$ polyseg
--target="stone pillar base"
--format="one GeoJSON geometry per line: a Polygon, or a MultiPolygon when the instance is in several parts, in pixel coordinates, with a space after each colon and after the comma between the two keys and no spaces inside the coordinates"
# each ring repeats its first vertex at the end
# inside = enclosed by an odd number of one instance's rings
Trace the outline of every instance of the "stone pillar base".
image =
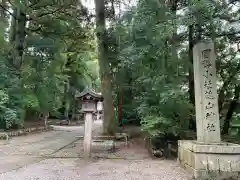
{"type": "Polygon", "coordinates": [[[92,152],[98,152],[103,151],[114,152],[115,150],[115,142],[111,140],[93,140],[92,143],[92,152]]]}
{"type": "Polygon", "coordinates": [[[222,143],[205,144],[195,141],[183,140],[178,141],[178,159],[179,163],[189,171],[196,180],[240,180],[240,145],[236,144],[221,142],[222,143]]]}

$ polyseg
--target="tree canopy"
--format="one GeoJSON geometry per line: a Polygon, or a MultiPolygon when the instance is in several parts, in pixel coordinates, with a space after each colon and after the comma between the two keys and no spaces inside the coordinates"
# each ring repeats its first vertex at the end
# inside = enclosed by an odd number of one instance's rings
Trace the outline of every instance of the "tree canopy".
{"type": "Polygon", "coordinates": [[[13,124],[22,125],[25,119],[31,116],[37,117],[41,115],[47,116],[50,113],[55,113],[63,105],[68,112],[75,102],[74,98],[76,90],[80,91],[87,86],[96,86],[96,81],[98,78],[97,65],[95,49],[95,40],[88,10],[78,1],[47,1],[43,0],[39,1],[26,0],[28,1],[8,0],[3,0],[0,5],[1,9],[1,49],[0,53],[1,71],[1,118],[2,126],[6,128],[11,127],[13,124]]]}
{"type": "Polygon", "coordinates": [[[66,119],[70,111],[74,114],[76,106],[74,96],[76,91],[81,91],[87,86],[102,92],[104,97],[104,131],[111,134],[115,132],[117,117],[121,123],[125,119],[140,123],[143,129],[152,135],[158,135],[171,133],[183,136],[189,131],[196,131],[193,67],[193,46],[202,39],[210,39],[214,41],[217,54],[217,60],[218,94],[222,133],[228,135],[231,124],[236,118],[239,107],[240,77],[240,4],[238,0],[227,1],[205,0],[199,1],[171,0],[167,1],[159,0],[140,0],[132,2],[115,0],[95,0],[95,11],[91,11],[78,0],[56,0],[52,1],[40,0],[36,1],[32,0],[1,0],[0,7],[0,69],[1,73],[0,98],[0,116],[2,127],[8,128],[15,124],[20,125],[29,117],[47,116],[58,112],[60,108],[64,109],[66,119]]]}

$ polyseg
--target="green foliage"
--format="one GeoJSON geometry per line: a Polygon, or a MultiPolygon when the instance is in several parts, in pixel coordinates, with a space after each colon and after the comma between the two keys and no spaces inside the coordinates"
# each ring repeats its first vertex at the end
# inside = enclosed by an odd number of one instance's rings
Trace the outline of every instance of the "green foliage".
{"type": "Polygon", "coordinates": [[[239,124],[240,122],[240,113],[234,113],[232,119],[232,123],[235,124],[239,124]]]}
{"type": "Polygon", "coordinates": [[[236,37],[240,32],[226,27],[233,23],[239,22],[239,16],[235,13],[240,11],[237,6],[233,11],[234,2],[219,5],[213,1],[193,1],[187,4],[180,1],[155,1],[139,0],[135,6],[124,12],[115,23],[113,28],[109,29],[109,43],[112,61],[111,62],[114,80],[114,89],[116,94],[120,91],[123,95],[123,106],[125,118],[129,118],[135,114],[134,118],[140,120],[143,129],[153,135],[165,134],[167,133],[180,134],[189,129],[194,130],[195,108],[190,98],[190,87],[189,83],[192,77],[190,73],[193,68],[191,60],[193,56],[191,52],[194,44],[201,39],[213,39],[216,45],[217,59],[217,75],[219,78],[218,86],[220,106],[224,106],[224,110],[220,109],[221,116],[224,122],[228,106],[235,95],[233,90],[235,85],[239,82],[240,62],[237,55],[238,51],[231,44],[237,45],[238,41],[236,37]]]}
{"type": "Polygon", "coordinates": [[[8,108],[9,98],[8,94],[2,90],[0,90],[0,127],[7,128],[11,127],[18,119],[16,110],[15,110],[8,108]]]}
{"type": "Polygon", "coordinates": [[[135,113],[141,121],[143,130],[147,131],[152,135],[156,135],[168,133],[178,134],[188,128],[189,124],[189,117],[193,116],[192,112],[193,107],[189,102],[188,93],[184,88],[185,77],[183,75],[187,72],[179,68],[185,64],[185,60],[178,62],[171,52],[171,45],[166,43],[170,34],[175,31],[171,21],[166,20],[172,17],[169,15],[163,16],[162,11],[168,11],[167,7],[161,6],[156,2],[139,1],[137,9],[133,9],[134,13],[132,13],[132,21],[122,19],[116,30],[116,36],[121,38],[120,47],[120,51],[117,58],[119,62],[116,73],[116,83],[123,88],[124,95],[127,95],[124,100],[124,109],[125,113],[131,116],[135,113]],[[127,77],[127,81],[123,79],[127,77]],[[132,111],[133,108],[136,112],[132,111]],[[129,109],[125,107],[131,107],[129,109]]]}
{"type": "Polygon", "coordinates": [[[157,92],[160,94],[155,94],[155,99],[154,97],[150,98],[141,98],[141,103],[138,109],[137,109],[140,116],[142,120],[141,121],[144,130],[148,131],[152,135],[157,135],[162,134],[173,133],[176,135],[188,129],[189,125],[188,119],[191,114],[193,108],[190,104],[188,99],[186,98],[186,94],[181,91],[171,90],[165,92],[162,89],[162,92],[157,92]]]}
{"type": "Polygon", "coordinates": [[[98,79],[97,64],[89,63],[95,59],[95,45],[93,33],[93,28],[89,22],[88,17],[89,13],[85,7],[83,7],[79,1],[57,1],[53,4],[52,2],[44,0],[36,1],[13,1],[4,8],[8,10],[11,8],[13,12],[9,11],[3,11],[8,19],[11,15],[12,16],[10,25],[1,21],[0,42],[0,77],[1,83],[0,88],[1,108],[0,106],[1,128],[9,128],[16,125],[22,126],[26,118],[38,118],[40,115],[57,114],[58,111],[67,101],[72,107],[75,102],[75,94],[77,90],[80,91],[87,86],[93,85],[95,80],[98,79]],[[4,33],[9,37],[4,39],[4,33]],[[68,83],[68,89],[65,88],[68,83]]]}

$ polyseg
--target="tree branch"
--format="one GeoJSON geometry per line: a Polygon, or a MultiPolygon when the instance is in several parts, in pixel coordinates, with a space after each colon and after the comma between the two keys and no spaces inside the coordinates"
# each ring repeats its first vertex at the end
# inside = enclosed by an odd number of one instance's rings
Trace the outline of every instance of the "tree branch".
{"type": "Polygon", "coordinates": [[[52,11],[43,13],[37,16],[35,20],[35,18],[28,18],[29,21],[32,20],[36,21],[37,18],[40,18],[48,15],[52,15],[59,11],[63,9],[63,5],[62,7],[56,9],[52,11]]]}
{"type": "Polygon", "coordinates": [[[223,135],[228,134],[230,126],[231,119],[233,115],[234,111],[236,108],[238,103],[240,90],[240,85],[235,85],[234,96],[230,103],[226,116],[225,120],[224,121],[222,132],[221,132],[223,135]]]}
{"type": "Polygon", "coordinates": [[[16,16],[12,13],[6,8],[1,4],[0,3],[0,8],[4,10],[2,11],[5,11],[11,16],[15,19],[16,19],[16,16]]]}
{"type": "Polygon", "coordinates": [[[222,88],[220,90],[218,98],[219,111],[220,113],[223,107],[223,104],[225,99],[224,94],[226,90],[231,82],[233,78],[238,72],[240,69],[240,64],[239,62],[235,70],[227,79],[223,84],[222,88]]]}

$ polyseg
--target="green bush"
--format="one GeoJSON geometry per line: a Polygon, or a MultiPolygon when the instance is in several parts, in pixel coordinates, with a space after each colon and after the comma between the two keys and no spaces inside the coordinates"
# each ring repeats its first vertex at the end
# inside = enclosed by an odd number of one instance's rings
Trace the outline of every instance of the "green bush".
{"type": "Polygon", "coordinates": [[[18,115],[17,111],[8,107],[9,97],[7,93],[2,90],[0,90],[0,128],[5,129],[7,129],[11,127],[15,124],[18,124],[18,115]]]}

